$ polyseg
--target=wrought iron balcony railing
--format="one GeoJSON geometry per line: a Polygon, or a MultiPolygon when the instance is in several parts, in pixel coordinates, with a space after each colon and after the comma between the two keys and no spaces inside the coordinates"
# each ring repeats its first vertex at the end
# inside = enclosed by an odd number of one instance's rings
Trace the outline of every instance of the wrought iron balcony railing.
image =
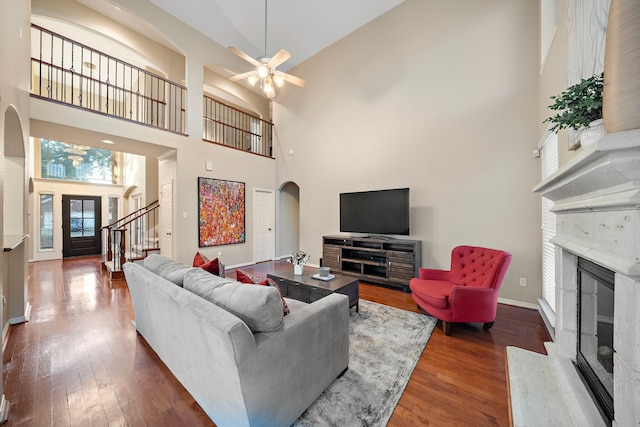
{"type": "Polygon", "coordinates": [[[31,96],[57,102],[182,134],[186,133],[185,121],[187,100],[185,87],[75,41],[36,25],[32,23],[31,96]]]}
{"type": "Polygon", "coordinates": [[[272,143],[273,127],[272,123],[237,109],[205,95],[203,101],[203,140],[227,146],[267,157],[273,157],[272,143]]]}

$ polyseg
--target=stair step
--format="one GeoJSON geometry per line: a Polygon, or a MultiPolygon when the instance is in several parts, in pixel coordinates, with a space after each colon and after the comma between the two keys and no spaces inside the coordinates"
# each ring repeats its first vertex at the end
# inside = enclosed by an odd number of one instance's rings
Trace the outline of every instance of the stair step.
{"type": "Polygon", "coordinates": [[[109,273],[110,280],[120,279],[124,278],[124,274],[122,270],[120,269],[116,269],[113,261],[107,261],[103,263],[103,268],[105,268],[109,273]]]}

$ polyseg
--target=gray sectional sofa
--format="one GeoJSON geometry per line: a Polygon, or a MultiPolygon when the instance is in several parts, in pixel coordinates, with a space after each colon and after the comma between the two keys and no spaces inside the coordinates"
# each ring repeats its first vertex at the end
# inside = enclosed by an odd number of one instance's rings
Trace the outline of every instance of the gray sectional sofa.
{"type": "Polygon", "coordinates": [[[230,279],[215,276],[199,268],[188,267],[178,262],[156,254],[146,258],[143,264],[126,263],[123,268],[134,306],[136,329],[208,415],[219,426],[287,426],[293,423],[311,404],[349,365],[349,301],[346,295],[333,294],[310,304],[285,298],[291,314],[284,316],[281,296],[275,287],[243,284],[230,279]]]}

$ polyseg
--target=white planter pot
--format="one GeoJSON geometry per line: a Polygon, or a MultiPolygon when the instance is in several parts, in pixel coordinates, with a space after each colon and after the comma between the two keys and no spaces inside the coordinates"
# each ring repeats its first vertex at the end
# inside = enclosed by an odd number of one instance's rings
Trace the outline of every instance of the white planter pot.
{"type": "Polygon", "coordinates": [[[593,145],[600,139],[607,134],[605,128],[603,119],[599,119],[590,123],[589,127],[583,130],[580,136],[580,143],[582,147],[587,147],[593,145]]]}
{"type": "Polygon", "coordinates": [[[303,273],[303,265],[294,265],[294,275],[302,275],[303,273]]]}

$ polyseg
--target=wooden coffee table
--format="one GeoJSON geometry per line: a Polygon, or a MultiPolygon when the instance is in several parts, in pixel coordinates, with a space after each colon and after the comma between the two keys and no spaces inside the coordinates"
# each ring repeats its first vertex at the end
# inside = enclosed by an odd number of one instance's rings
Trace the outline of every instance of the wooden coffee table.
{"type": "Polygon", "coordinates": [[[339,293],[349,296],[349,308],[356,307],[356,312],[359,312],[359,279],[334,273],[335,278],[328,281],[324,281],[311,277],[319,272],[316,268],[305,267],[303,275],[294,275],[293,270],[293,266],[285,266],[272,273],[268,273],[267,276],[272,279],[279,285],[282,295],[286,297],[308,303],[313,302],[333,293],[339,293]]]}

